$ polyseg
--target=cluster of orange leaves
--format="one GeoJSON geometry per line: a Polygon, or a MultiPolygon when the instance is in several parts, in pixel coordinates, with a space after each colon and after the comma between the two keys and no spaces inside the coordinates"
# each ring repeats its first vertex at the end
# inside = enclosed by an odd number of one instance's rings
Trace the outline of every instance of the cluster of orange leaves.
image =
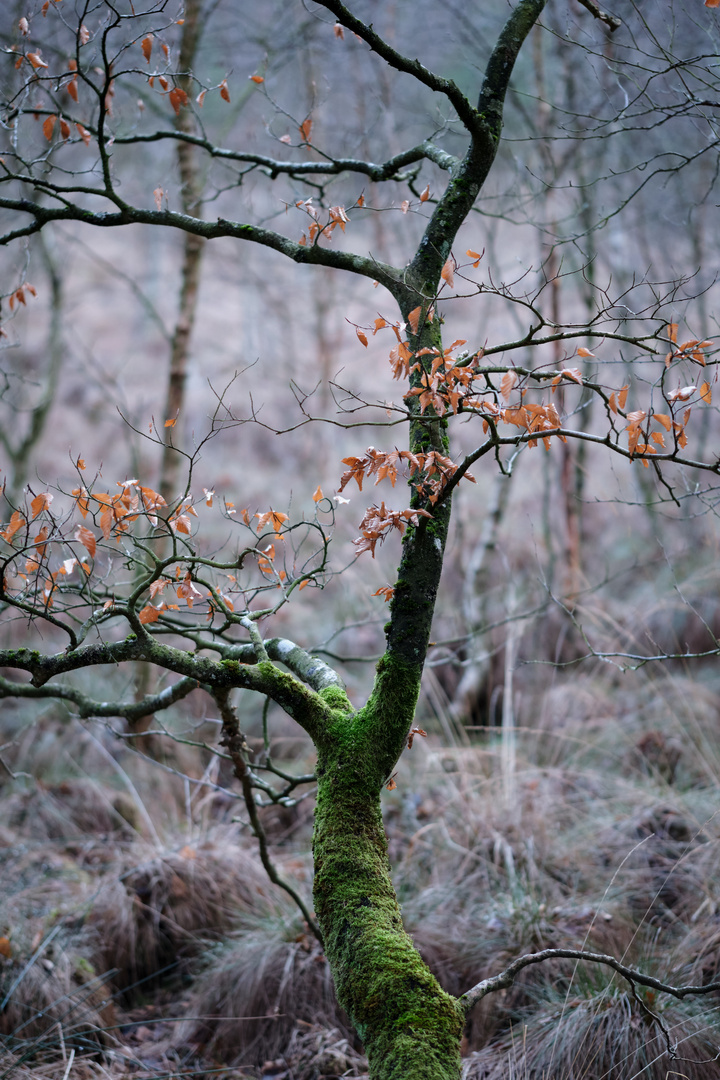
{"type": "MultiPolygon", "coordinates": [[[[21,530],[25,530],[27,541],[25,546],[26,554],[24,571],[14,568],[13,581],[9,581],[6,573],[3,583],[3,589],[18,587],[23,591],[31,575],[36,583],[36,590],[45,606],[52,607],[53,595],[57,587],[58,579],[71,574],[77,566],[89,577],[92,567],[86,562],[74,557],[63,559],[55,571],[51,571],[47,565],[48,544],[51,537],[49,524],[43,524],[36,535],[30,539],[30,525],[44,512],[48,512],[54,496],[46,491],[32,498],[28,518],[19,510],[14,511],[6,528],[0,532],[0,536],[8,545],[12,545],[13,539],[21,530]],[[45,575],[41,581],[41,570],[45,575]]],[[[75,537],[86,549],[92,558],[95,552],[95,536],[88,530],[79,525],[75,537]]]]}
{"type": "Polygon", "coordinates": [[[356,554],[359,555],[369,550],[374,558],[376,545],[384,540],[388,534],[388,530],[397,529],[402,536],[408,523],[418,526],[420,516],[427,518],[432,516],[429,512],[421,509],[406,509],[402,511],[394,511],[388,510],[383,501],[380,506],[374,505],[366,509],[365,513],[359,527],[362,535],[352,541],[356,548],[356,554]]]}
{"type": "Polygon", "coordinates": [[[9,301],[10,310],[13,311],[16,304],[21,304],[27,307],[26,292],[29,293],[34,297],[38,296],[35,287],[26,281],[22,286],[18,287],[14,292],[10,294],[9,301]]]}
{"type": "MultiPolygon", "coordinates": [[[[304,230],[299,241],[299,245],[315,244],[322,235],[330,241],[334,231],[338,226],[344,233],[346,225],[350,220],[345,206],[336,205],[328,208],[326,221],[321,224],[319,212],[313,204],[313,199],[311,197],[305,200],[300,200],[295,203],[295,207],[306,213],[311,220],[306,232],[304,230]]],[[[364,206],[364,195],[361,194],[351,209],[364,206]]],[[[305,139],[309,140],[309,130],[305,139]]],[[[305,127],[310,121],[306,121],[305,127]]]]}
{"type": "MultiPolygon", "coordinates": [[[[348,483],[354,478],[361,492],[364,478],[375,476],[376,485],[384,479],[389,479],[394,488],[397,479],[399,462],[407,461],[410,476],[414,478],[414,486],[426,496],[432,505],[436,503],[447,483],[459,468],[451,459],[435,451],[415,454],[411,451],[394,449],[388,453],[369,446],[363,458],[349,457],[341,460],[349,467],[342,475],[338,491],[342,492],[348,483]]],[[[475,483],[475,479],[471,474],[466,472],[463,477],[475,483]]]]}
{"type": "MultiPolygon", "coordinates": [[[[86,580],[91,577],[99,539],[119,541],[139,518],[155,527],[166,527],[179,536],[190,536],[192,532],[191,516],[198,517],[190,496],[184,499],[163,516],[167,503],[157,491],[134,479],[118,482],[119,493],[89,491],[84,485],[72,490],[74,506],[83,520],[67,527],[73,516],[62,522],[51,514],[54,495],[48,491],[32,496],[28,508],[14,510],[10,520],[0,531],[0,537],[13,551],[6,558],[3,586],[6,591],[25,592],[32,578],[36,596],[46,608],[52,607],[59,581],[77,569],[83,571],[86,580]],[[88,562],[76,556],[60,559],[51,570],[49,549],[51,543],[82,546],[89,557],[88,562]],[[43,514],[46,520],[36,532],[31,525],[43,514]],[[24,555],[24,569],[20,570],[17,559],[24,555]],[[15,546],[19,538],[22,542],[19,549],[15,546]],[[86,524],[88,517],[95,529],[86,524]]],[[[204,594],[193,581],[189,570],[179,564],[176,568],[176,597],[191,609],[196,601],[208,600],[208,619],[220,605],[211,593],[204,594]]],[[[149,601],[139,613],[140,623],[156,622],[163,611],[180,608],[176,603],[153,604],[154,598],[172,583],[169,578],[161,577],[149,585],[149,601]]],[[[271,509],[254,515],[258,536],[272,529],[276,538],[282,538],[282,529],[289,515],[271,509]]],[[[275,547],[272,543],[262,551],[257,550],[257,564],[264,577],[274,577],[278,588],[287,574],[274,568],[275,547]]],[[[230,611],[234,610],[232,598],[218,590],[219,599],[230,611]]],[[[252,525],[253,517],[245,507],[239,514],[247,527],[252,525]]],[[[214,492],[204,489],[204,502],[212,507],[214,492]]],[[[225,510],[229,517],[237,513],[233,503],[225,502],[225,510]]],[[[103,604],[106,610],[116,606],[112,599],[103,604]]],[[[85,462],[78,457],[77,468],[84,471],[85,462]]],[[[236,576],[228,574],[232,586],[237,584],[236,576]]]]}

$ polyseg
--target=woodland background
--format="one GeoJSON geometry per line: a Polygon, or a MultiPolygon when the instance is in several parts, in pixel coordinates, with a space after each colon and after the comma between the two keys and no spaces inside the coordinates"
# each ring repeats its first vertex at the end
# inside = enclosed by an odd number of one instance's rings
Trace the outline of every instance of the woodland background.
{"type": "MultiPolygon", "coordinates": [[[[716,497],[702,476],[679,476],[675,502],[642,464],[613,459],[590,445],[580,451],[524,449],[507,477],[485,458],[475,484],[458,489],[435,635],[417,719],[428,734],[405,755],[384,804],[392,858],[407,925],[443,985],[458,994],[523,952],[561,944],[610,952],[670,982],[713,980],[720,972],[720,687],[716,651],[720,623],[716,497]]],[[[207,749],[218,729],[209,698],[205,710],[180,703],[162,718],[169,735],[129,733],[119,721],[81,721],[61,705],[0,701],[0,980],[3,1077],[222,1075],[308,1078],[364,1074],[362,1052],[335,1003],[325,960],[292,905],[264,876],[233,777],[207,749]]],[[[166,433],[188,453],[206,434],[220,398],[224,424],[203,448],[192,482],[241,507],[311,512],[314,489],[337,492],[344,459],[393,434],[348,426],[369,415],[360,403],[398,398],[382,332],[363,347],[354,330],[386,313],[372,283],[323,268],[291,266],[272,252],[224,238],[205,244],[185,399],[172,429],[164,428],[169,355],[182,277],[182,236],[138,226],[103,233],[64,223],[0,255],[4,337],[0,343],[0,467],[6,486],[5,521],[26,486],[73,488],[78,455],[109,487],[134,476],[155,487],[166,433]],[[24,303],[9,298],[25,280],[24,303]]],[[[715,14],[698,5],[620,1],[612,8],[629,30],[610,38],[574,5],[553,5],[518,61],[498,163],[457,248],[485,253],[466,275],[485,290],[439,304],[442,317],[474,348],[523,335],[527,312],[511,296],[531,294],[550,317],[581,323],[602,293],[636,312],[657,307],[684,339],[717,335],[717,144],[694,118],[631,105],[644,72],[619,71],[633,44],[651,58],[660,39],[681,55],[710,54],[718,39],[715,14]]],[[[208,94],[203,115],[218,142],[265,152],[312,115],[314,137],[361,156],[387,157],[427,135],[429,115],[452,152],[462,148],[440,105],[401,76],[370,63],[367,50],[301,6],[212,4],[194,63],[228,85],[230,103],[208,94]]],[[[558,963],[527,970],[513,989],[477,1008],[467,1038],[467,1077],[664,1077],[669,1067],[664,1036],[636,1008],[623,982],[558,963]]],[[[279,616],[274,629],[340,664],[352,699],[367,694],[383,639],[383,587],[393,581],[396,541],[356,561],[351,543],[365,505],[352,486],[336,509],[332,576],[322,592],[307,590],[279,616]]],[[[504,6],[398,0],[357,5],[385,37],[465,86],[477,73],[504,17],[504,6]]],[[[390,202],[355,177],[334,182],[331,202],[351,206],[361,193],[376,212],[351,212],[352,247],[401,264],[419,231],[420,192],[434,181],[428,166],[390,202]]],[[[199,165],[204,216],[232,216],[238,197],[269,225],[299,234],[307,222],[294,203],[309,194],[217,161],[199,165]]],[[[657,1001],[644,997],[679,1044],[678,1074],[716,1076],[717,999],[690,1006],[657,1001]]],[[[309,894],[312,796],[262,811],[275,862],[309,894]]],[[[128,199],[178,203],[177,162],[171,150],[148,144],[115,150],[128,199]]],[[[587,341],[592,369],[606,371],[641,401],[649,374],[634,354],[618,343],[587,341]]],[[[311,772],[309,741],[271,705],[272,753],[290,771],[311,772]]],[[[707,409],[690,434],[698,457],[712,453],[720,425],[707,409]]],[[[25,6],[12,2],[0,13],[0,45],[12,47],[25,6]]],[[[241,700],[242,727],[262,747],[262,702],[241,700]]],[[[205,542],[220,549],[230,533],[228,519],[207,512],[205,542]]],[[[4,648],[32,637],[32,629],[15,620],[0,627],[4,648]]],[[[87,673],[87,693],[109,697],[113,673],[87,673]]],[[[547,345],[547,363],[565,363],[575,350],[547,345]]],[[[170,108],[148,90],[137,113],[170,108]]],[[[587,430],[602,431],[602,419],[577,406],[587,430]]]]}

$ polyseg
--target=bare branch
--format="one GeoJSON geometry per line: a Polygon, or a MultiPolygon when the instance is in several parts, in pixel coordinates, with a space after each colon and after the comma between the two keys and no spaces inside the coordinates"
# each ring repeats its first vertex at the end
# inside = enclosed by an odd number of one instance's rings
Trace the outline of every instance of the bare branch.
{"type": "Polygon", "coordinates": [[[699,996],[720,990],[720,981],[703,985],[673,986],[662,981],[623,964],[611,955],[587,952],[583,950],[556,948],[550,948],[536,953],[526,954],[516,959],[500,974],[481,981],[464,994],[458,1000],[467,1014],[485,995],[509,988],[514,982],[518,974],[526,967],[553,959],[571,959],[606,965],[612,968],[632,985],[639,984],[669,995],[681,1000],[690,996],[699,996]]]}

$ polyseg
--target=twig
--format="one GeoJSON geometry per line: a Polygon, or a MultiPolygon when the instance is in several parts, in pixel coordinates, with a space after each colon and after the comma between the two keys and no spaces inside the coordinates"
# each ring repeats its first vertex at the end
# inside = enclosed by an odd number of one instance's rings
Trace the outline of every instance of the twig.
{"type": "Polygon", "coordinates": [[[241,784],[246,807],[253,831],[257,839],[260,858],[266,872],[271,881],[289,894],[300,910],[309,928],[322,946],[323,940],[319,927],[306,905],[295,889],[281,878],[270,858],[266,835],[258,814],[258,809],[253,790],[251,773],[246,760],[247,745],[238,723],[236,711],[230,701],[230,692],[227,688],[213,689],[212,694],[217,704],[223,724],[223,734],[221,744],[226,746],[233,762],[235,773],[241,784]]]}
{"type": "Polygon", "coordinates": [[[516,959],[500,974],[481,981],[460,997],[459,1001],[465,1012],[469,1012],[486,994],[509,988],[514,982],[518,974],[526,967],[552,959],[574,959],[603,964],[612,968],[633,986],[637,983],[677,998],[681,1000],[689,996],[697,996],[720,990],[720,982],[709,983],[703,986],[695,985],[676,987],[625,965],[610,955],[571,949],[554,949],[550,948],[536,953],[526,954],[516,959]]]}
{"type": "Polygon", "coordinates": [[[596,18],[605,23],[609,28],[611,33],[618,29],[622,25],[622,21],[618,18],[607,13],[601,10],[593,0],[577,0],[584,7],[596,18]]]}

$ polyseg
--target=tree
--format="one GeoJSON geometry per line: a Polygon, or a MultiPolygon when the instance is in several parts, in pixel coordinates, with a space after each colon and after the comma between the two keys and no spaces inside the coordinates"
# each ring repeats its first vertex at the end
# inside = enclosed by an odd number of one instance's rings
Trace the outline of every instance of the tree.
{"type": "MultiPolygon", "coordinates": [[[[248,689],[279,704],[311,737],[318,755],[314,848],[314,916],[287,882],[329,957],[338,995],[365,1045],[373,1078],[458,1077],[462,1028],[471,1006],[546,954],[520,959],[506,972],[456,999],[443,991],[405,933],[390,874],[380,801],[401,754],[418,733],[413,724],[448,535],[453,491],[483,457],[509,471],[521,449],[579,440],[652,470],[671,498],[678,499],[665,474],[669,467],[714,477],[720,465],[686,454],[691,408],[712,401],[708,369],[712,343],[695,336],[678,342],[678,325],[666,316],[684,284],[641,282],[641,309],[629,318],[627,289],[595,288],[593,312],[565,325],[543,311],[540,297],[564,272],[558,264],[536,290],[472,280],[483,253],[468,249],[465,263],[453,249],[499,154],[508,89],[524,43],[542,16],[547,0],[518,0],[509,10],[484,60],[484,77],[472,96],[397,49],[338,0],[319,0],[312,11],[332,20],[338,41],[355,36],[379,61],[435,95],[451,113],[449,141],[464,145],[453,155],[433,136],[380,162],[332,154],[315,142],[313,113],[294,118],[295,134],[279,137],[284,157],[221,147],[206,134],[199,109],[231,99],[227,74],[213,86],[174,62],[180,16],[162,1],[139,13],[126,4],[82,3],[74,16],[50,0],[31,16],[22,16],[6,58],[16,65],[5,78],[1,208],[9,220],[1,242],[11,246],[60,221],[107,229],[136,224],[181,230],[187,238],[229,238],[270,249],[296,263],[339,270],[379,283],[398,305],[395,314],[355,328],[361,349],[372,332],[392,334],[391,364],[403,387],[402,405],[387,405],[390,422],[407,428],[407,446],[349,457],[339,486],[409,477],[409,505],[397,511],[373,504],[362,518],[356,553],[372,553],[395,531],[402,536],[402,554],[390,599],[385,653],[377,665],[373,692],[360,708],[349,701],[338,672],[291,641],[266,635],[264,627],[305,586],[321,585],[327,569],[331,505],[317,489],[315,519],[297,522],[272,507],[254,514],[225,502],[223,512],[249,534],[247,542],[217,556],[203,552],[193,533],[196,505],[190,492],[198,453],[187,455],[187,491],[175,501],[137,479],[122,481],[115,495],[84,479],[85,463],[77,460],[78,486],[57,504],[50,491],[29,489],[25,503],[14,507],[2,535],[3,614],[38,621],[59,645],[55,652],[19,647],[0,650],[0,666],[31,678],[3,677],[1,695],[28,699],[57,698],[72,702],[82,716],[113,715],[135,721],[197,691],[211,694],[223,722],[222,744],[240,782],[268,871],[278,880],[263,844],[255,793],[286,800],[300,781],[275,769],[275,789],[252,762],[231,696],[236,688],[248,689]],[[165,190],[154,189],[155,208],[126,198],[118,182],[119,160],[157,142],[195,149],[236,168],[233,190],[248,172],[314,192],[289,207],[305,216],[299,241],[262,224],[203,216],[195,197],[175,211],[165,190]],[[426,213],[423,233],[404,267],[330,245],[367,206],[364,194],[331,206],[330,182],[339,177],[380,185],[409,184],[412,197],[398,208],[426,213]],[[441,302],[457,281],[481,299],[486,295],[520,309],[522,329],[514,340],[460,350],[465,340],[444,344],[441,302]],[[598,371],[570,366],[572,356],[595,359],[587,345],[545,360],[545,346],[574,347],[579,340],[620,345],[659,362],[645,401],[628,411],[629,384],[614,387],[598,371]],[[135,701],[96,702],[66,677],[87,668],[138,662],[179,676],[168,688],[135,701]],[[483,434],[459,463],[453,460],[448,432],[455,418],[469,418],[483,434]],[[147,128],[128,115],[139,85],[160,117],[147,128]],[[569,423],[593,398],[606,421],[601,433],[569,423]],[[441,194],[415,182],[428,164],[441,194]],[[155,93],[179,120],[165,124],[155,93]],[[701,369],[702,381],[680,373],[701,369]]],[[[620,20],[581,0],[583,19],[597,19],[601,34],[618,33],[620,20]]],[[[712,987],[669,988],[602,956],[625,977],[682,996],[712,987]]],[[[683,104],[665,106],[665,117],[706,112],[710,106],[689,91],[683,104]]],[[[649,83],[677,67],[666,47],[649,83]]],[[[211,435],[230,415],[221,395],[211,435]]],[[[585,61],[594,64],[605,46],[585,43],[585,61]]],[[[10,308],[26,301],[21,280],[10,295],[10,308]]],[[[637,115],[650,105],[639,89],[637,115]]],[[[266,76],[256,72],[249,78],[262,89],[266,76]]]]}

